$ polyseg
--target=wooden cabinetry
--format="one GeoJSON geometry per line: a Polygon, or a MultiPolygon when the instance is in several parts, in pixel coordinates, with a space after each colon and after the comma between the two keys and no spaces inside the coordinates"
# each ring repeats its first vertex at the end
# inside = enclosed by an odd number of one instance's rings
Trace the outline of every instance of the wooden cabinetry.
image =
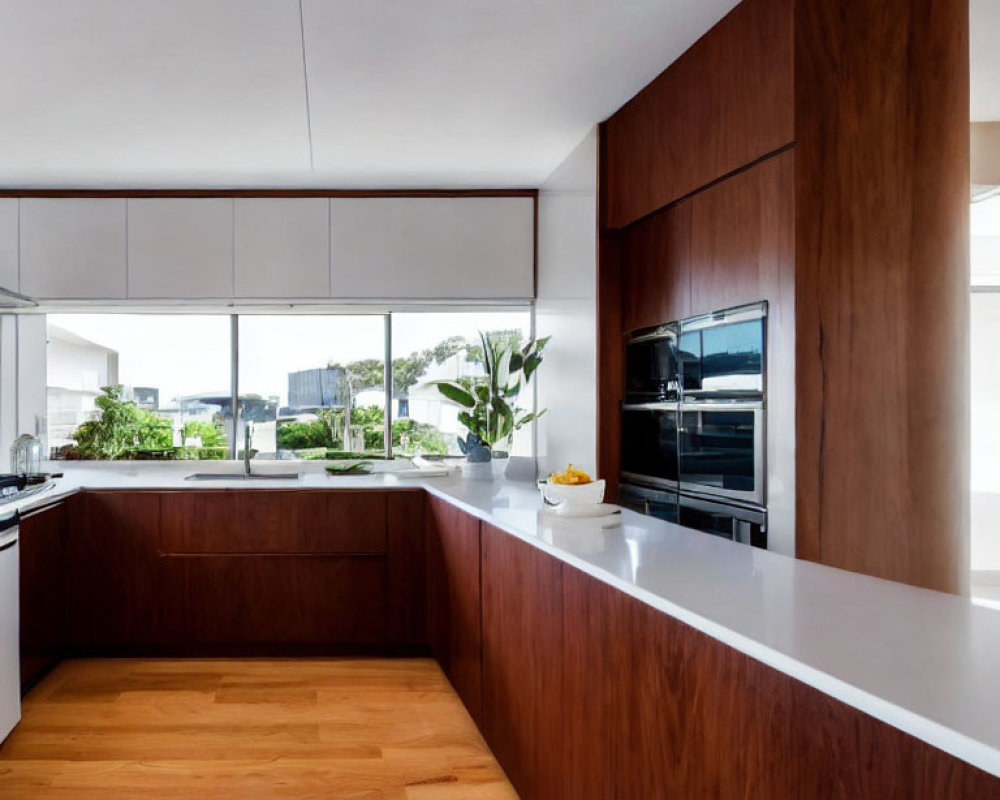
{"type": "Polygon", "coordinates": [[[388,576],[388,639],[393,644],[419,646],[427,643],[426,608],[426,496],[423,490],[409,491],[397,491],[387,494],[388,576]]]}
{"type": "Polygon", "coordinates": [[[20,203],[20,291],[33,298],[78,299],[118,299],[126,297],[126,200],[119,198],[21,198],[20,203]]]}
{"type": "Polygon", "coordinates": [[[622,325],[626,332],[684,318],[692,314],[691,290],[692,270],[691,246],[692,202],[683,202],[652,215],[622,232],[622,325]]]}
{"type": "Polygon", "coordinates": [[[327,297],[330,293],[329,199],[325,198],[241,198],[235,198],[235,296],[247,298],[327,297]]]}
{"type": "Polygon", "coordinates": [[[426,535],[427,639],[431,649],[474,720],[482,727],[482,683],[481,548],[480,521],[437,497],[428,497],[426,535]]]}
{"type": "Polygon", "coordinates": [[[564,770],[571,768],[562,756],[567,732],[564,716],[562,677],[565,661],[563,651],[562,562],[493,526],[482,523],[482,639],[483,731],[487,742],[523,800],[560,800],[563,796],[564,770]]]}
{"type": "Polygon", "coordinates": [[[68,636],[68,606],[66,549],[67,519],[65,503],[58,503],[52,506],[26,514],[21,518],[19,544],[20,576],[20,655],[22,687],[30,686],[63,656],[68,636]]]}
{"type": "Polygon", "coordinates": [[[18,200],[14,198],[0,198],[0,288],[15,292],[19,291],[19,219],[18,200]]]}
{"type": "Polygon", "coordinates": [[[84,492],[70,499],[70,523],[67,541],[70,595],[70,642],[78,651],[129,650],[163,642],[176,598],[164,592],[159,568],[158,547],[160,509],[156,492],[84,492]]]}
{"type": "Polygon", "coordinates": [[[606,228],[621,228],[794,141],[793,68],[793,0],[741,3],[647,87],[608,120],[606,127],[606,167],[602,176],[606,196],[602,212],[606,228]]]}
{"type": "Polygon", "coordinates": [[[128,203],[128,297],[141,299],[180,298],[228,298],[234,295],[233,198],[129,198],[128,203]]]}

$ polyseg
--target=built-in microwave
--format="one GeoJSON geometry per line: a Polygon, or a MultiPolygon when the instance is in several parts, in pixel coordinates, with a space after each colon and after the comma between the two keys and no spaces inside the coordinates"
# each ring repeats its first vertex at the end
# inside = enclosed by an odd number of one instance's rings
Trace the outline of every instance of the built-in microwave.
{"type": "Polygon", "coordinates": [[[629,336],[626,347],[625,388],[626,404],[678,401],[679,397],[680,380],[678,362],[678,327],[675,322],[636,331],[629,336]]]}
{"type": "Polygon", "coordinates": [[[762,402],[733,402],[722,404],[702,403],[681,403],[679,413],[678,436],[678,480],[681,491],[714,496],[762,506],[765,502],[765,459],[764,410],[762,402]]]}
{"type": "Polygon", "coordinates": [[[765,354],[767,302],[760,303],[711,313],[682,321],[679,326],[678,357],[683,400],[754,400],[763,398],[765,385],[765,354]]]}

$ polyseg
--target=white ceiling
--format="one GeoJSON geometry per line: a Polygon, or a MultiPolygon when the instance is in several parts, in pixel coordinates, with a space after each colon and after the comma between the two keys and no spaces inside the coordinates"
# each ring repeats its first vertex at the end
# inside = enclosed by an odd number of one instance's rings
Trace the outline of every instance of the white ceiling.
{"type": "MultiPolygon", "coordinates": [[[[610,115],[737,3],[727,0],[300,0],[285,0],[0,0],[0,186],[9,187],[454,187],[537,186],[598,121],[610,115]],[[303,62],[303,40],[308,77],[308,104],[303,62]]],[[[972,0],[972,119],[1000,119],[1000,1],[972,0]]]]}
{"type": "Polygon", "coordinates": [[[415,187],[538,186],[597,122],[611,114],[735,5],[735,0],[306,0],[297,0],[0,0],[0,187],[219,187],[234,186],[415,187]],[[311,153],[303,61],[303,31],[311,124],[311,153]]]}
{"type": "Polygon", "coordinates": [[[1000,121],[1000,0],[970,0],[971,102],[971,117],[973,121],[1000,121]]]}

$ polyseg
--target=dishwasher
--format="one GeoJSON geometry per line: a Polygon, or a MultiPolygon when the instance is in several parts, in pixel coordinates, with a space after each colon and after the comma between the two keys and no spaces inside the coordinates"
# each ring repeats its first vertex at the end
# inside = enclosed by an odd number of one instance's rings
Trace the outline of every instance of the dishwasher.
{"type": "Polygon", "coordinates": [[[16,511],[0,512],[0,743],[4,740],[20,720],[19,605],[19,562],[18,531],[19,515],[16,511]]]}

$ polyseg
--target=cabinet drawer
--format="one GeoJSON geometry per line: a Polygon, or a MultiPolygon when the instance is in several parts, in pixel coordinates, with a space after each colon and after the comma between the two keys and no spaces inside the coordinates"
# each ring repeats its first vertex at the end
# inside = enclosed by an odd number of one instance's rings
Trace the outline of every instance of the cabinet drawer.
{"type": "Polygon", "coordinates": [[[161,495],[162,526],[160,551],[164,553],[195,554],[223,553],[328,554],[384,554],[386,550],[386,495],[380,492],[233,490],[234,491],[165,493],[161,495]]]}
{"type": "Polygon", "coordinates": [[[280,644],[370,644],[386,642],[386,565],[383,556],[352,557],[280,554],[262,555],[231,555],[165,556],[161,558],[166,600],[173,605],[171,616],[176,629],[169,632],[172,640],[186,645],[261,646],[280,644]]]}

